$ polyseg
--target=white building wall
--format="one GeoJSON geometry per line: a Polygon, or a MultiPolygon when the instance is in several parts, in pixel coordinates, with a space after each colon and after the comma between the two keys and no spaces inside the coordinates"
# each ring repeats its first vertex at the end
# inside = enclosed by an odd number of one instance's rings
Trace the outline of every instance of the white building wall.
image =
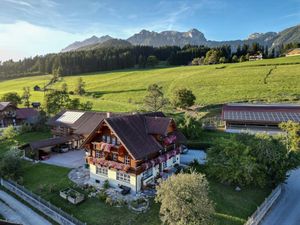
{"type": "MultiPolygon", "coordinates": [[[[133,192],[138,192],[141,190],[142,186],[142,179],[143,181],[143,185],[146,185],[147,183],[151,183],[155,180],[153,179],[162,171],[159,171],[159,164],[158,164],[151,168],[153,173],[153,175],[147,179],[143,180],[143,173],[140,173],[142,174],[135,176],[137,175],[130,174],[130,183],[125,182],[117,180],[117,171],[108,169],[108,173],[107,176],[99,174],[96,174],[96,166],[94,165],[90,165],[90,178],[92,183],[97,186],[101,187],[106,179],[107,180],[109,181],[110,186],[114,187],[118,187],[118,185],[123,185],[129,187],[130,187],[133,192]],[[99,181],[98,183],[95,181],[99,181]]],[[[180,154],[179,154],[175,156],[167,160],[167,165],[166,169],[172,168],[175,164],[179,164],[180,162],[180,154]],[[172,161],[174,157],[176,158],[176,161],[172,161]]],[[[163,165],[161,165],[162,170],[163,169],[163,165]]]]}
{"type": "Polygon", "coordinates": [[[107,176],[99,174],[96,173],[96,166],[94,165],[90,165],[90,179],[92,183],[93,184],[100,187],[102,186],[105,180],[108,180],[111,187],[118,187],[118,185],[123,185],[129,187],[130,187],[133,192],[139,191],[141,187],[140,187],[136,185],[137,179],[135,175],[129,174],[130,176],[130,183],[125,182],[117,180],[117,171],[109,169],[108,168],[108,172],[107,176]],[[137,187],[139,187],[139,190],[137,190],[137,187]]]}

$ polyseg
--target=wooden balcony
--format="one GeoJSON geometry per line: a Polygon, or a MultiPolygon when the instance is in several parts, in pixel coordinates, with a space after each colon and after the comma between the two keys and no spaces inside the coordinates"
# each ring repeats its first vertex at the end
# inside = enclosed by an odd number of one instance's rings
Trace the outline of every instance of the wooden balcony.
{"type": "Polygon", "coordinates": [[[125,165],[127,164],[117,162],[115,161],[107,160],[104,158],[86,157],[86,160],[88,164],[90,164],[100,166],[106,167],[112,169],[123,170],[121,171],[129,172],[130,168],[130,165],[125,165]]]}

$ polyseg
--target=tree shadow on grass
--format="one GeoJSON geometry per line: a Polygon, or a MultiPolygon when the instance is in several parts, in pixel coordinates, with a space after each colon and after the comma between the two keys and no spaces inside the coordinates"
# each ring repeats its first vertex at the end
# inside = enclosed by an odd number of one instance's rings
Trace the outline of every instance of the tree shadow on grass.
{"type": "Polygon", "coordinates": [[[123,90],[107,91],[94,91],[86,92],[86,96],[90,96],[94,98],[99,98],[103,96],[105,94],[113,94],[126,93],[141,92],[146,90],[146,88],[142,88],[140,89],[135,89],[123,90]]]}

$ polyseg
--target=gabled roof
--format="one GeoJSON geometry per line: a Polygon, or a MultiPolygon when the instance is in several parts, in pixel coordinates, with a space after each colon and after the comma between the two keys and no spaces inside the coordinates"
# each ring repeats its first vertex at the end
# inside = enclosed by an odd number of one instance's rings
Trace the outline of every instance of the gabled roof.
{"type": "Polygon", "coordinates": [[[10,102],[0,102],[0,111],[2,111],[9,106],[15,106],[10,102]]]}
{"type": "Polygon", "coordinates": [[[235,121],[268,122],[278,124],[278,123],[285,122],[289,120],[296,122],[300,122],[300,105],[292,104],[241,104],[235,103],[237,104],[228,104],[223,106],[222,115],[223,120],[228,121],[235,121]]]}
{"type": "Polygon", "coordinates": [[[16,112],[16,118],[19,119],[27,119],[32,118],[38,116],[39,112],[36,110],[32,108],[19,108],[21,109],[17,109],[16,112]]]}
{"type": "Polygon", "coordinates": [[[73,129],[75,134],[84,135],[89,135],[99,124],[102,120],[108,117],[112,117],[122,115],[120,114],[113,113],[95,112],[89,112],[73,110],[66,110],[59,113],[53,117],[48,121],[48,125],[53,126],[58,126],[65,127],[73,129]]]}
{"type": "MultiPolygon", "coordinates": [[[[103,121],[109,126],[125,147],[134,159],[139,160],[146,159],[149,155],[157,153],[163,148],[162,146],[155,138],[152,134],[157,134],[166,135],[167,129],[171,119],[172,118],[166,118],[164,114],[159,112],[160,113],[151,113],[139,114],[124,116],[108,118],[103,121]],[[162,124],[162,128],[158,127],[162,124]],[[158,133],[150,133],[152,132],[160,132],[158,133]],[[151,131],[149,134],[149,130],[151,131]]],[[[186,140],[183,134],[178,131],[172,133],[177,136],[179,140],[186,140]]]]}
{"type": "Polygon", "coordinates": [[[169,126],[172,120],[173,119],[165,117],[161,117],[155,116],[156,117],[150,116],[145,116],[145,120],[147,132],[149,134],[154,134],[167,135],[168,126],[169,126]]]}

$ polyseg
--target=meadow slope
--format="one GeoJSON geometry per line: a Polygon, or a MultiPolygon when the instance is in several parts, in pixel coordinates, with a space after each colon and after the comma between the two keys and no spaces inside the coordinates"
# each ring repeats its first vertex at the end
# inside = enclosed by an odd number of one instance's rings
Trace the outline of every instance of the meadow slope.
{"type": "MultiPolygon", "coordinates": [[[[167,96],[170,97],[175,89],[181,87],[186,87],[191,89],[195,94],[197,98],[196,104],[205,105],[239,101],[264,101],[268,102],[299,101],[300,97],[300,57],[296,57],[269,59],[253,62],[248,62],[232,64],[201,66],[187,66],[153,69],[137,69],[117,71],[103,72],[64,77],[51,88],[59,88],[65,81],[68,85],[69,91],[74,90],[78,77],[81,76],[86,83],[86,87],[87,95],[80,98],[83,100],[91,100],[94,104],[94,110],[105,111],[133,111],[141,108],[143,98],[145,95],[148,84],[156,83],[162,85],[167,96]],[[271,69],[271,74],[267,75],[271,69]]],[[[38,85],[42,87],[49,81],[52,75],[45,75],[26,78],[22,78],[0,82],[0,95],[11,91],[15,91],[21,94],[23,86],[31,86],[38,85]]],[[[38,101],[43,102],[43,92],[36,92],[32,91],[32,96],[31,101],[38,101]]]]}

